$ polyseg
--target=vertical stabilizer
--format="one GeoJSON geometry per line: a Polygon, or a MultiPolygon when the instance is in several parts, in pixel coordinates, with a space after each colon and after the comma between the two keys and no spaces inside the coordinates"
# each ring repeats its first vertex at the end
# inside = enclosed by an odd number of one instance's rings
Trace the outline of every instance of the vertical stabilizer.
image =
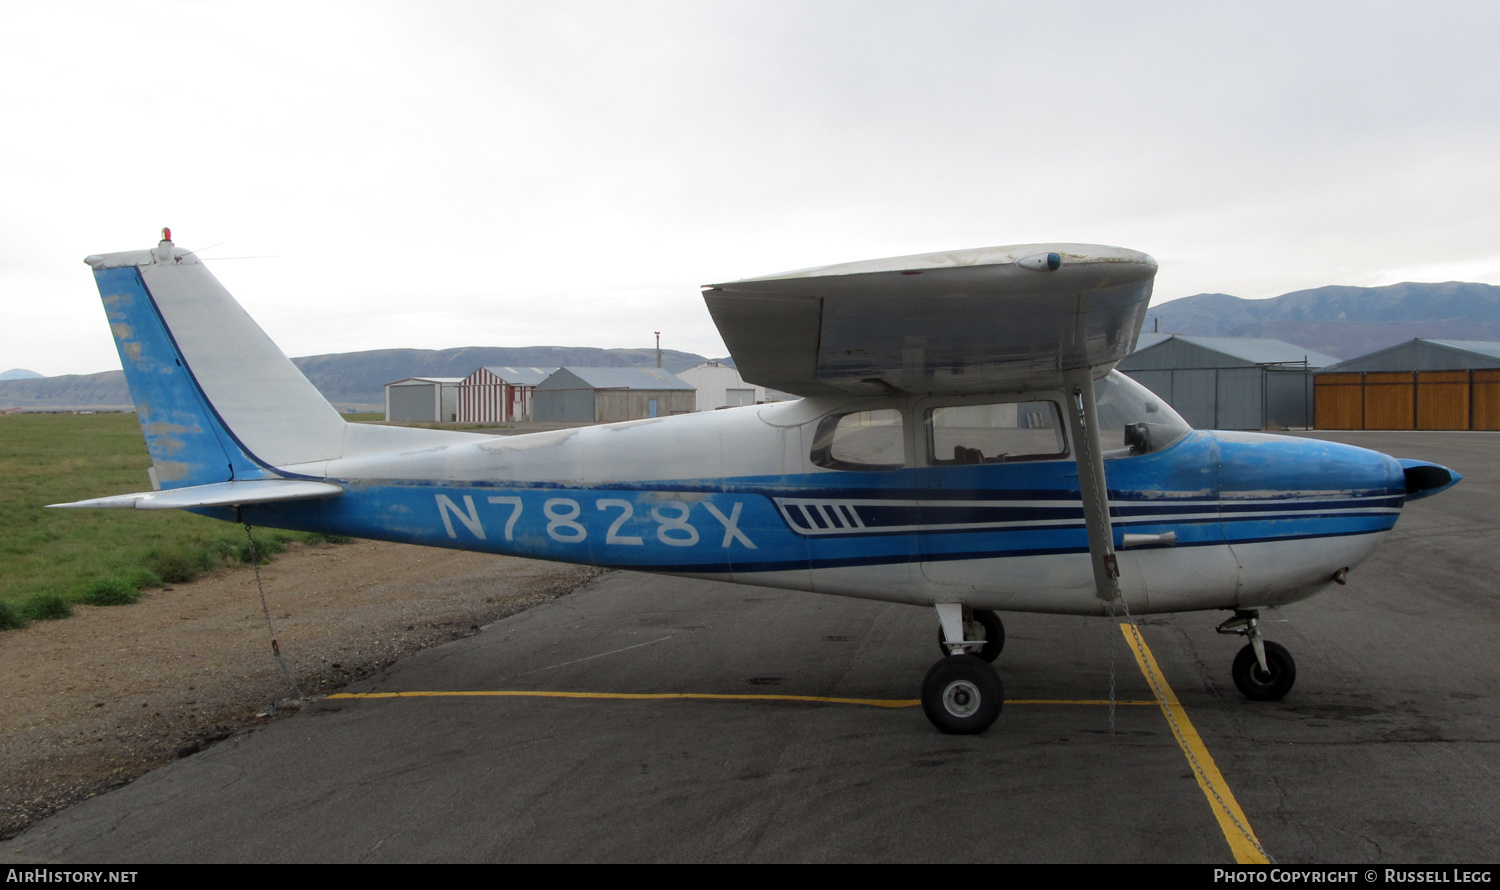
{"type": "Polygon", "coordinates": [[[341,457],[347,424],[193,254],[164,240],[154,249],[88,257],[103,301],[154,467],[156,484],[168,489],[270,475],[265,469],[341,457]]]}

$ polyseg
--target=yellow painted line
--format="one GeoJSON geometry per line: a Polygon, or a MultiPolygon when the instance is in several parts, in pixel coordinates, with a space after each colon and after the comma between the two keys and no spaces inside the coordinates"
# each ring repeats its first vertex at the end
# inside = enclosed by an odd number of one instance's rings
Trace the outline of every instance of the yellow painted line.
{"type": "MultiPolygon", "coordinates": [[[[890,700],[767,694],[655,693],[620,693],[520,690],[494,690],[490,691],[418,691],[371,693],[341,693],[329,695],[328,699],[385,699],[439,697],[517,697],[630,700],[684,700],[771,701],[792,701],[862,705],[886,708],[908,708],[920,705],[920,699],[890,700]]],[[[1006,700],[1005,705],[1109,705],[1108,700],[1006,700]]],[[[1155,706],[1159,702],[1152,701],[1118,701],[1116,705],[1132,705],[1155,706]]]]}
{"type": "Polygon", "coordinates": [[[499,690],[495,691],[421,691],[374,693],[341,693],[328,696],[329,699],[381,699],[435,697],[518,697],[635,700],[681,700],[797,701],[865,705],[888,708],[905,708],[920,704],[920,700],[887,700],[765,694],[759,695],[745,695],[694,693],[613,693],[527,690],[499,690]]]}
{"type": "Polygon", "coordinates": [[[1157,695],[1159,704],[1180,747],[1183,751],[1234,855],[1238,864],[1270,864],[1269,859],[1203,742],[1165,678],[1147,645],[1135,627],[1122,622],[1119,627],[1132,651],[1144,676],[1157,695]]]}
{"type": "MultiPolygon", "coordinates": [[[[1073,705],[1108,706],[1112,703],[1108,699],[1096,700],[1037,700],[1007,699],[1004,705],[1073,705]]],[[[1114,701],[1113,706],[1155,706],[1159,703],[1153,699],[1144,701],[1114,701]]]]}

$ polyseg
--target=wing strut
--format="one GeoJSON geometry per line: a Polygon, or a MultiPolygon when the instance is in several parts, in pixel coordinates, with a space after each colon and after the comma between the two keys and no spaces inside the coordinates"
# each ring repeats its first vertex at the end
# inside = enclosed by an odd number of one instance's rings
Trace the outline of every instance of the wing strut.
{"type": "Polygon", "coordinates": [[[1086,367],[1063,372],[1065,385],[1069,395],[1068,419],[1072,434],[1097,595],[1107,603],[1120,599],[1119,572],[1108,505],[1108,496],[1099,435],[1092,369],[1086,367]]]}

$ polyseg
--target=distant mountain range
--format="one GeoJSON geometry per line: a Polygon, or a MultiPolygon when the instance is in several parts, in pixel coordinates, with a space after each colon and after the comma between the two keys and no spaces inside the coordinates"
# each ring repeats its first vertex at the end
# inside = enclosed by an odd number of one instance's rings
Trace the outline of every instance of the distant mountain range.
{"type": "MultiPolygon", "coordinates": [[[[329,401],[344,410],[383,410],[385,384],[412,377],[465,377],[482,366],[536,367],[587,366],[598,367],[655,367],[656,349],[611,349],[543,346],[539,347],[466,347],[443,350],[395,349],[301,357],[291,359],[329,401]]],[[[0,380],[0,409],[129,409],[132,403],[121,370],[88,375],[66,375],[33,379],[0,380]]],[[[696,354],[664,349],[661,354],[663,369],[676,373],[709,360],[696,354]]]]}
{"type": "MultiPolygon", "coordinates": [[[[533,347],[466,347],[442,350],[396,349],[293,358],[294,362],[324,395],[335,404],[359,404],[384,406],[384,384],[412,377],[465,377],[482,367],[656,367],[655,348],[627,349],[607,349],[584,347],[537,346],[533,347]]],[[[662,367],[673,374],[709,360],[696,354],[664,349],[661,353],[662,367]]]]}
{"type": "MultiPolygon", "coordinates": [[[[1500,287],[1475,283],[1407,283],[1375,288],[1332,286],[1294,292],[1270,299],[1248,300],[1224,294],[1200,294],[1161,304],[1151,308],[1144,330],[1193,335],[1274,338],[1341,358],[1351,358],[1418,337],[1500,341],[1500,287]]],[[[463,377],[484,366],[549,367],[571,366],[654,367],[655,349],[604,349],[580,347],[468,347],[444,350],[394,349],[296,358],[292,359],[331,402],[344,409],[383,409],[385,384],[414,376],[463,377]]],[[[0,408],[128,408],[131,402],[120,371],[89,375],[72,375],[35,379],[0,379],[0,408]]],[[[662,367],[675,373],[708,360],[695,354],[663,349],[662,367]]]]}
{"type": "Polygon", "coordinates": [[[25,379],[32,379],[44,377],[36,372],[25,369],[15,368],[0,373],[0,380],[25,379]]]}
{"type": "Polygon", "coordinates": [[[1274,338],[1344,359],[1348,359],[1417,338],[1500,341],[1500,286],[1475,283],[1451,282],[1443,283],[1406,283],[1374,288],[1331,286],[1299,291],[1264,300],[1248,300],[1224,294],[1200,294],[1152,306],[1144,330],[1191,335],[1274,338]]]}

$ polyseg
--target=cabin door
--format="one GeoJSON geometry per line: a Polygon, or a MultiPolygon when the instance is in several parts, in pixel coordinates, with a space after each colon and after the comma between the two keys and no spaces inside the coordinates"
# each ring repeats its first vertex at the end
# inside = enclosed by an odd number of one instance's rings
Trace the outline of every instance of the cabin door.
{"type": "MultiPolygon", "coordinates": [[[[927,581],[953,591],[971,606],[1001,609],[1091,612],[1098,606],[1082,513],[1077,476],[1060,404],[1055,399],[1021,398],[1011,400],[918,406],[927,458],[924,496],[919,510],[923,527],[921,568],[927,581]]],[[[1144,607],[1148,598],[1144,579],[1133,560],[1122,561],[1122,585],[1131,607],[1144,607]]]]}

